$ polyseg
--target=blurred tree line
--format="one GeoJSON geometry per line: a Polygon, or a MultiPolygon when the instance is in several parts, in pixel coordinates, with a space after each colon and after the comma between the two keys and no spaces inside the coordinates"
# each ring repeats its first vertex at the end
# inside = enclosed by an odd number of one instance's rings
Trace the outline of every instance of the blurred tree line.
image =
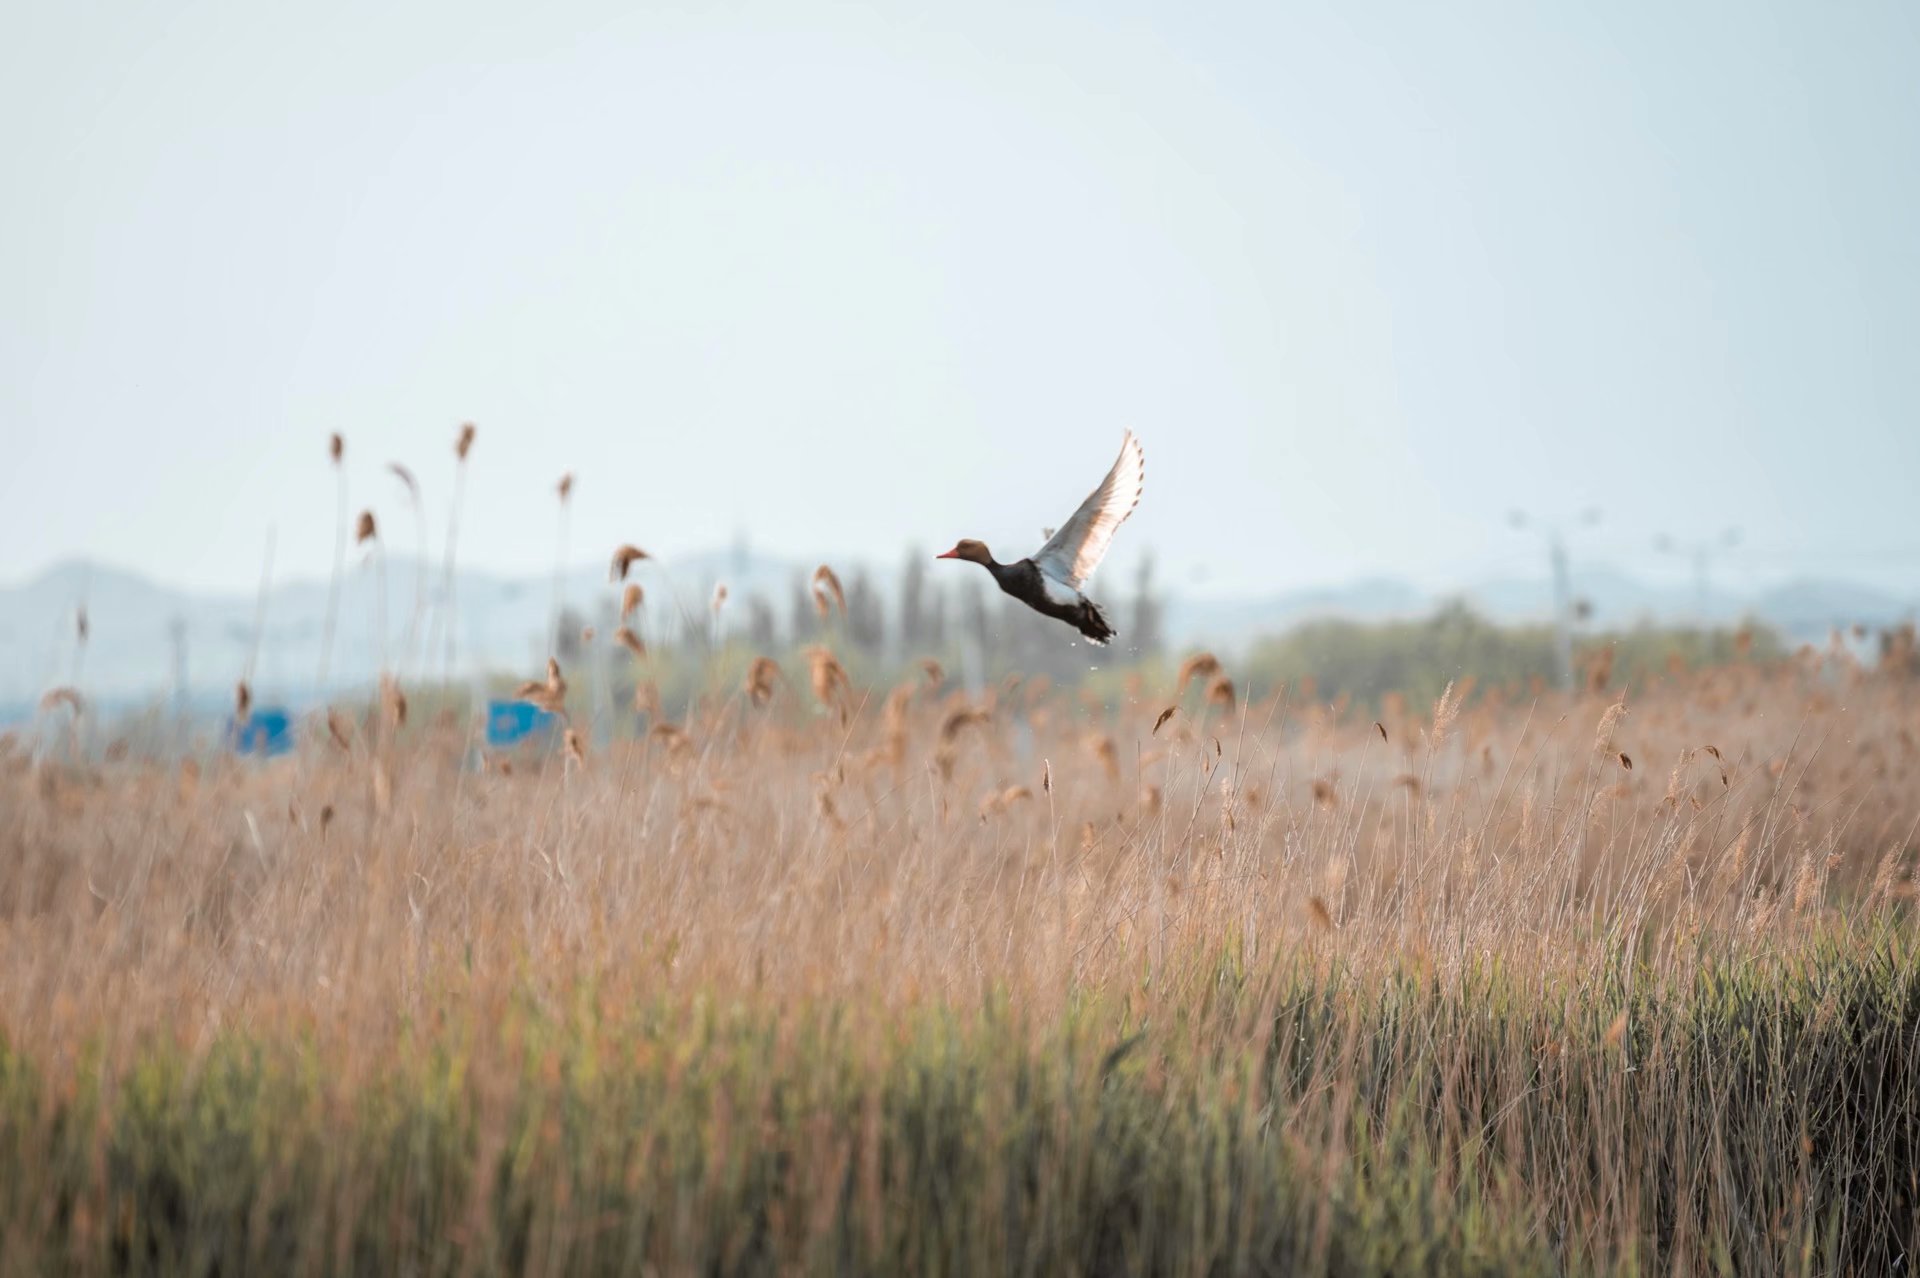
{"type": "MultiPolygon", "coordinates": [[[[984,572],[929,574],[930,555],[916,551],[908,556],[891,591],[883,591],[865,570],[854,570],[844,583],[845,609],[823,603],[806,576],[795,576],[782,609],[757,595],[723,605],[731,614],[688,617],[648,654],[648,671],[669,705],[729,687],[755,654],[789,661],[809,645],[827,644],[861,683],[884,683],[925,656],[940,660],[962,682],[985,683],[1014,672],[1080,686],[1099,699],[1171,692],[1178,654],[1167,651],[1165,605],[1151,558],[1143,558],[1127,591],[1106,593],[1105,604],[1120,633],[1112,648],[1098,649],[1051,620],[1002,595],[984,572]]],[[[1315,699],[1375,707],[1390,693],[1419,704],[1436,699],[1448,684],[1472,680],[1481,691],[1542,692],[1553,686],[1556,666],[1551,626],[1496,624],[1456,601],[1423,618],[1381,621],[1315,619],[1258,640],[1226,666],[1240,696],[1261,696],[1290,684],[1310,686],[1315,699]]],[[[1649,626],[1580,636],[1575,651],[1579,680],[1596,690],[1641,685],[1675,669],[1781,658],[1786,648],[1775,631],[1751,623],[1736,630],[1649,626]]],[[[605,679],[627,686],[636,676],[605,643],[589,643],[585,635],[610,635],[617,622],[606,604],[593,625],[574,613],[561,628],[561,660],[569,666],[602,664],[605,679]]]]}
{"type": "MultiPolygon", "coordinates": [[[[1102,603],[1120,634],[1111,648],[1097,648],[1062,625],[1003,595],[987,574],[969,565],[933,576],[930,552],[910,551],[891,590],[883,590],[865,568],[852,569],[844,581],[845,611],[816,593],[808,574],[795,574],[779,604],[756,593],[726,602],[703,616],[657,611],[652,658],[661,669],[706,664],[737,647],[780,658],[815,644],[829,644],[851,669],[874,671],[905,666],[924,657],[939,659],[960,676],[990,679],[1015,670],[1071,683],[1094,666],[1134,666],[1164,655],[1166,605],[1150,554],[1142,558],[1128,589],[1101,591],[1102,603]]],[[[591,616],[573,607],[562,614],[557,656],[569,668],[589,660],[620,623],[611,598],[600,600],[591,616]]]]}
{"type": "Polygon", "coordinates": [[[847,579],[845,617],[832,608],[823,613],[807,578],[797,575],[790,586],[785,627],[777,625],[770,609],[752,603],[745,639],[759,651],[772,652],[828,641],[870,660],[902,663],[926,656],[977,664],[984,673],[1014,670],[1068,679],[1092,663],[1126,663],[1157,657],[1164,650],[1165,599],[1159,591],[1152,556],[1143,557],[1128,591],[1106,593],[1103,602],[1120,633],[1112,649],[1097,649],[1051,620],[1004,596],[985,573],[973,568],[947,573],[944,582],[930,578],[931,554],[916,549],[907,555],[892,592],[882,592],[864,569],[855,569],[847,579]]]}
{"type": "MultiPolygon", "coordinates": [[[[1363,622],[1334,619],[1311,621],[1256,642],[1238,667],[1250,690],[1267,690],[1310,678],[1320,699],[1376,706],[1387,693],[1400,693],[1417,705],[1437,699],[1448,683],[1473,679],[1481,689],[1502,688],[1517,692],[1543,690],[1555,684],[1554,634],[1551,625],[1501,625],[1483,618],[1461,602],[1453,602],[1420,619],[1363,622]]],[[[1575,643],[1576,680],[1595,691],[1641,684],[1677,669],[1724,664],[1737,660],[1772,661],[1784,656],[1785,646],[1776,631],[1750,623],[1737,629],[1696,629],[1652,625],[1580,636],[1575,643]]]]}

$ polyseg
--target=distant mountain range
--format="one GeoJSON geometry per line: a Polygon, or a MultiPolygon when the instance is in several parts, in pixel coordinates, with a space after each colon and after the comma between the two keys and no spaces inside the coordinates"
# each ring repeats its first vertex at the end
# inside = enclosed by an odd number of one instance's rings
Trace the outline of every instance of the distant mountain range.
{"type": "MultiPolygon", "coordinates": [[[[1588,605],[1591,626],[1618,629],[1649,622],[1733,624],[1748,618],[1759,619],[1795,639],[1822,640],[1836,627],[1892,625],[1911,619],[1920,611],[1920,589],[1905,599],[1846,581],[1806,577],[1791,579],[1754,594],[1711,592],[1703,601],[1693,589],[1648,583],[1605,565],[1584,565],[1574,573],[1576,600],[1588,605]]],[[[1485,616],[1508,622],[1545,621],[1552,616],[1552,587],[1544,578],[1491,578],[1455,590],[1425,591],[1393,578],[1365,579],[1337,587],[1280,593],[1258,598],[1176,600],[1170,610],[1170,634],[1227,645],[1261,634],[1275,632],[1315,617],[1334,615],[1366,620],[1420,615],[1449,600],[1462,600],[1485,616]]]]}
{"type": "MultiPolygon", "coordinates": [[[[130,571],[70,561],[0,592],[0,719],[20,716],[47,687],[75,682],[97,700],[126,704],[154,697],[178,686],[176,662],[184,658],[186,687],[192,697],[222,701],[248,666],[260,696],[304,702],[318,690],[330,595],[327,581],[301,580],[273,585],[263,602],[248,595],[198,593],[172,589],[130,571]],[[75,642],[77,610],[84,604],[89,626],[84,650],[75,642]]],[[[356,561],[343,578],[325,683],[328,689],[366,685],[384,665],[420,673],[536,672],[544,659],[554,588],[551,577],[505,577],[468,569],[456,574],[450,614],[440,568],[397,555],[388,561],[356,561]],[[458,616],[450,667],[444,617],[458,616]]],[[[1540,579],[1494,578],[1452,592],[1427,592],[1391,577],[1250,597],[1170,596],[1165,625],[1170,642],[1233,649],[1311,618],[1334,615],[1365,619],[1421,615],[1447,599],[1460,599],[1497,620],[1540,620],[1550,615],[1551,587],[1540,579]]],[[[1796,638],[1823,639],[1833,627],[1889,625],[1913,617],[1920,597],[1899,598],[1843,581],[1799,578],[1752,596],[1714,593],[1702,603],[1692,591],[1648,584],[1602,564],[1577,570],[1578,596],[1590,605],[1593,626],[1625,627],[1649,620],[1763,620],[1796,638]]],[[[632,573],[647,593],[640,629],[651,643],[709,621],[709,602],[716,581],[729,586],[722,628],[742,627],[750,599],[766,599],[783,632],[794,607],[806,607],[805,582],[812,565],[736,550],[676,558],[670,568],[645,560],[632,573]]],[[[612,629],[617,596],[603,566],[584,566],[565,573],[560,592],[579,620],[612,629]]],[[[898,565],[872,565],[866,569],[890,612],[898,565]]],[[[1117,603],[1126,597],[1117,583],[1105,592],[1117,603]]],[[[849,585],[861,566],[841,567],[849,585]]]]}
{"type": "MultiPolygon", "coordinates": [[[[556,585],[550,575],[520,578],[462,569],[454,577],[450,610],[442,567],[397,555],[387,560],[353,560],[343,576],[329,644],[329,582],[302,579],[273,585],[262,600],[258,596],[181,591],[117,568],[76,561],[57,565],[21,586],[0,587],[0,707],[33,700],[48,686],[73,682],[104,702],[150,697],[179,685],[176,663],[184,659],[185,686],[196,696],[228,697],[235,680],[251,669],[251,682],[261,697],[304,700],[320,688],[324,651],[326,688],[364,686],[384,668],[426,673],[537,672],[544,660],[556,585]],[[88,642],[76,644],[77,613],[85,606],[88,642]],[[447,617],[457,618],[448,665],[447,617]]],[[[796,585],[804,591],[805,569],[749,554],[719,553],[676,559],[671,570],[644,560],[630,572],[647,596],[637,627],[650,643],[707,621],[714,582],[727,581],[734,618],[754,595],[766,597],[785,618],[796,585]]],[[[560,581],[560,598],[575,622],[614,628],[619,591],[604,566],[571,568],[560,581]]]]}

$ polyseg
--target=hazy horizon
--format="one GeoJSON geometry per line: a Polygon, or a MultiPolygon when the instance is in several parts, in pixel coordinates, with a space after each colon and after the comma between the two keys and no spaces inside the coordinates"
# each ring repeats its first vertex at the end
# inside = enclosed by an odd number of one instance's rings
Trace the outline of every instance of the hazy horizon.
{"type": "Polygon", "coordinates": [[[1506,526],[1511,506],[1567,522],[1592,505],[1606,516],[1575,548],[1650,579],[1685,580],[1689,566],[1650,547],[1743,530],[1717,581],[1835,577],[1911,594],[1920,561],[1906,493],[1920,461],[1920,379],[1905,356],[1920,336],[1920,15],[1909,6],[1387,10],[976,7],[937,19],[831,5],[700,13],[618,6],[262,9],[212,3],[123,10],[45,6],[12,14],[0,52],[0,158],[26,198],[0,206],[0,408],[10,465],[0,510],[0,582],[85,556],[191,589],[252,590],[271,527],[277,579],[326,576],[333,558],[335,490],[325,437],[345,434],[352,508],[374,507],[396,552],[414,544],[393,461],[419,474],[437,554],[459,422],[479,425],[460,547],[463,564],[511,575],[546,572],[555,560],[555,480],[577,474],[567,561],[586,562],[629,539],[665,555],[728,546],[740,529],[775,554],[885,562],[968,535],[1021,554],[1097,480],[1129,425],[1147,448],[1147,495],[1098,585],[1117,591],[1149,546],[1176,589],[1243,595],[1384,575],[1425,586],[1545,568],[1538,542],[1506,526]]]}
{"type": "MultiPolygon", "coordinates": [[[[1170,580],[1155,556],[1153,574],[1157,592],[1209,602],[1314,594],[1373,586],[1406,586],[1429,598],[1442,600],[1491,583],[1528,583],[1547,589],[1551,583],[1550,562],[1527,542],[1519,552],[1490,557],[1457,575],[1424,578],[1386,568],[1241,590],[1209,579],[1170,580]]],[[[1801,583],[1838,583],[1902,600],[1920,601],[1920,584],[1899,570],[1800,569],[1764,557],[1760,562],[1730,565],[1723,554],[1714,557],[1709,575],[1709,593],[1717,599],[1736,599],[1801,583]]],[[[654,560],[670,573],[694,564],[699,581],[729,579],[726,560],[742,549],[756,559],[756,578],[770,563],[788,568],[803,580],[816,564],[838,567],[844,574],[865,569],[875,574],[877,586],[890,591],[909,554],[908,547],[892,557],[869,555],[855,558],[785,554],[749,539],[736,545],[692,547],[677,555],[654,560]]],[[[122,573],[156,587],[199,598],[252,599],[259,593],[261,566],[257,564],[253,581],[196,584],[106,557],[82,555],[56,557],[13,579],[0,579],[0,590],[20,589],[72,571],[122,573]]],[[[1584,578],[1599,576],[1629,581],[1677,598],[1691,595],[1696,585],[1685,557],[1649,555],[1644,560],[1619,560],[1604,553],[1572,553],[1569,562],[1576,592],[1584,578]]],[[[1131,598],[1136,593],[1139,554],[1153,554],[1154,547],[1139,548],[1121,567],[1102,568],[1090,593],[1114,599],[1131,598]]],[[[458,559],[459,573],[532,586],[550,581],[555,566],[530,565],[520,569],[458,559]]],[[[613,599],[618,589],[610,586],[604,590],[606,567],[600,555],[571,554],[562,575],[569,582],[596,586],[596,600],[568,598],[571,603],[595,602],[600,594],[613,599]]],[[[275,560],[269,583],[273,589],[326,587],[332,573],[330,566],[290,569],[275,560]]],[[[377,571],[366,548],[352,548],[343,567],[344,579],[354,579],[377,571]]],[[[389,572],[408,573],[419,560],[416,547],[394,544],[388,551],[389,572]]],[[[959,586],[975,579],[958,565],[928,565],[932,583],[959,586]]],[[[425,559],[436,591],[445,565],[437,540],[425,559]]]]}

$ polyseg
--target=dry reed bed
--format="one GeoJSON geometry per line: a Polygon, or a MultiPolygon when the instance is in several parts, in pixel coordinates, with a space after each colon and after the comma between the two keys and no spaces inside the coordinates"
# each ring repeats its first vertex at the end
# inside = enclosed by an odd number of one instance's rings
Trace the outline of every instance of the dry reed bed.
{"type": "Polygon", "coordinates": [[[818,676],[812,682],[832,711],[756,667],[755,686],[634,739],[490,759],[463,770],[461,732],[397,722],[391,697],[274,762],[214,758],[196,767],[64,766],[11,749],[0,782],[0,1026],[16,1045],[59,1054],[91,1034],[124,1044],[157,1029],[200,1043],[220,1027],[283,1017],[370,1043],[443,996],[447,972],[472,991],[529,984],[556,995],[588,978],[635,996],[701,990],[771,1001],[852,996],[895,1007],[930,1000],[966,1006],[996,988],[1043,1018],[1073,993],[1132,987],[1164,968],[1153,997],[1177,996],[1176,957],[1227,949],[1253,967],[1296,952],[1358,972],[1495,957],[1546,976],[1579,978],[1622,950],[1682,970],[1700,942],[1763,951],[1912,895],[1920,788],[1920,700],[1904,681],[1790,666],[1739,666],[1687,676],[1638,701],[1601,695],[1515,706],[1388,707],[1380,721],[1279,698],[1251,705],[1193,698],[1155,730],[1165,700],[1140,700],[1114,711],[1016,680],[977,698],[918,679],[888,693],[818,676]]]}
{"type": "Polygon", "coordinates": [[[1907,681],[1802,665],[1737,667],[1676,678],[1652,696],[1386,708],[1378,721],[1299,698],[1243,703],[1218,668],[1196,670],[1185,702],[1141,696],[1117,711],[1019,680],[971,697],[927,678],[865,691],[823,650],[787,673],[754,662],[739,693],[601,747],[558,670],[537,687],[578,714],[564,745],[463,768],[465,734],[413,718],[393,685],[359,714],[337,712],[288,760],[84,767],[10,749],[0,772],[0,1243],[23,1270],[206,1272],[1186,1272],[1824,1271],[1885,1269],[1920,1236],[1920,1206],[1903,1171],[1920,1152],[1920,963],[1909,943],[1920,701],[1907,681]]]}

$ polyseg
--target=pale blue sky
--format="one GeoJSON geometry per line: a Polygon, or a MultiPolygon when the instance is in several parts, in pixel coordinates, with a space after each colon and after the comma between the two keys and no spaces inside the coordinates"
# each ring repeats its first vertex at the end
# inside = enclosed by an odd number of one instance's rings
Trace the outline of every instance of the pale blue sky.
{"type": "Polygon", "coordinates": [[[1503,511],[1606,509],[1592,549],[1655,575],[1652,535],[1746,530],[1728,573],[1830,572],[1908,588],[1920,575],[1920,5],[1843,4],[949,6],[556,4],[44,4],[0,8],[0,581],[80,553],[196,586],[250,587],[273,523],[281,575],[326,572],[334,536],[326,432],[347,435],[353,492],[409,544],[391,459],[418,471],[439,529],[458,421],[479,423],[462,559],[510,571],[552,562],[552,481],[579,473],[572,545],[582,560],[629,539],[666,554],[725,543],[736,529],[794,556],[897,555],[970,535],[1021,554],[1095,482],[1130,425],[1148,449],[1147,496],[1113,566],[1151,544],[1177,580],[1252,591],[1389,571],[1432,585],[1535,563],[1503,511]]]}

